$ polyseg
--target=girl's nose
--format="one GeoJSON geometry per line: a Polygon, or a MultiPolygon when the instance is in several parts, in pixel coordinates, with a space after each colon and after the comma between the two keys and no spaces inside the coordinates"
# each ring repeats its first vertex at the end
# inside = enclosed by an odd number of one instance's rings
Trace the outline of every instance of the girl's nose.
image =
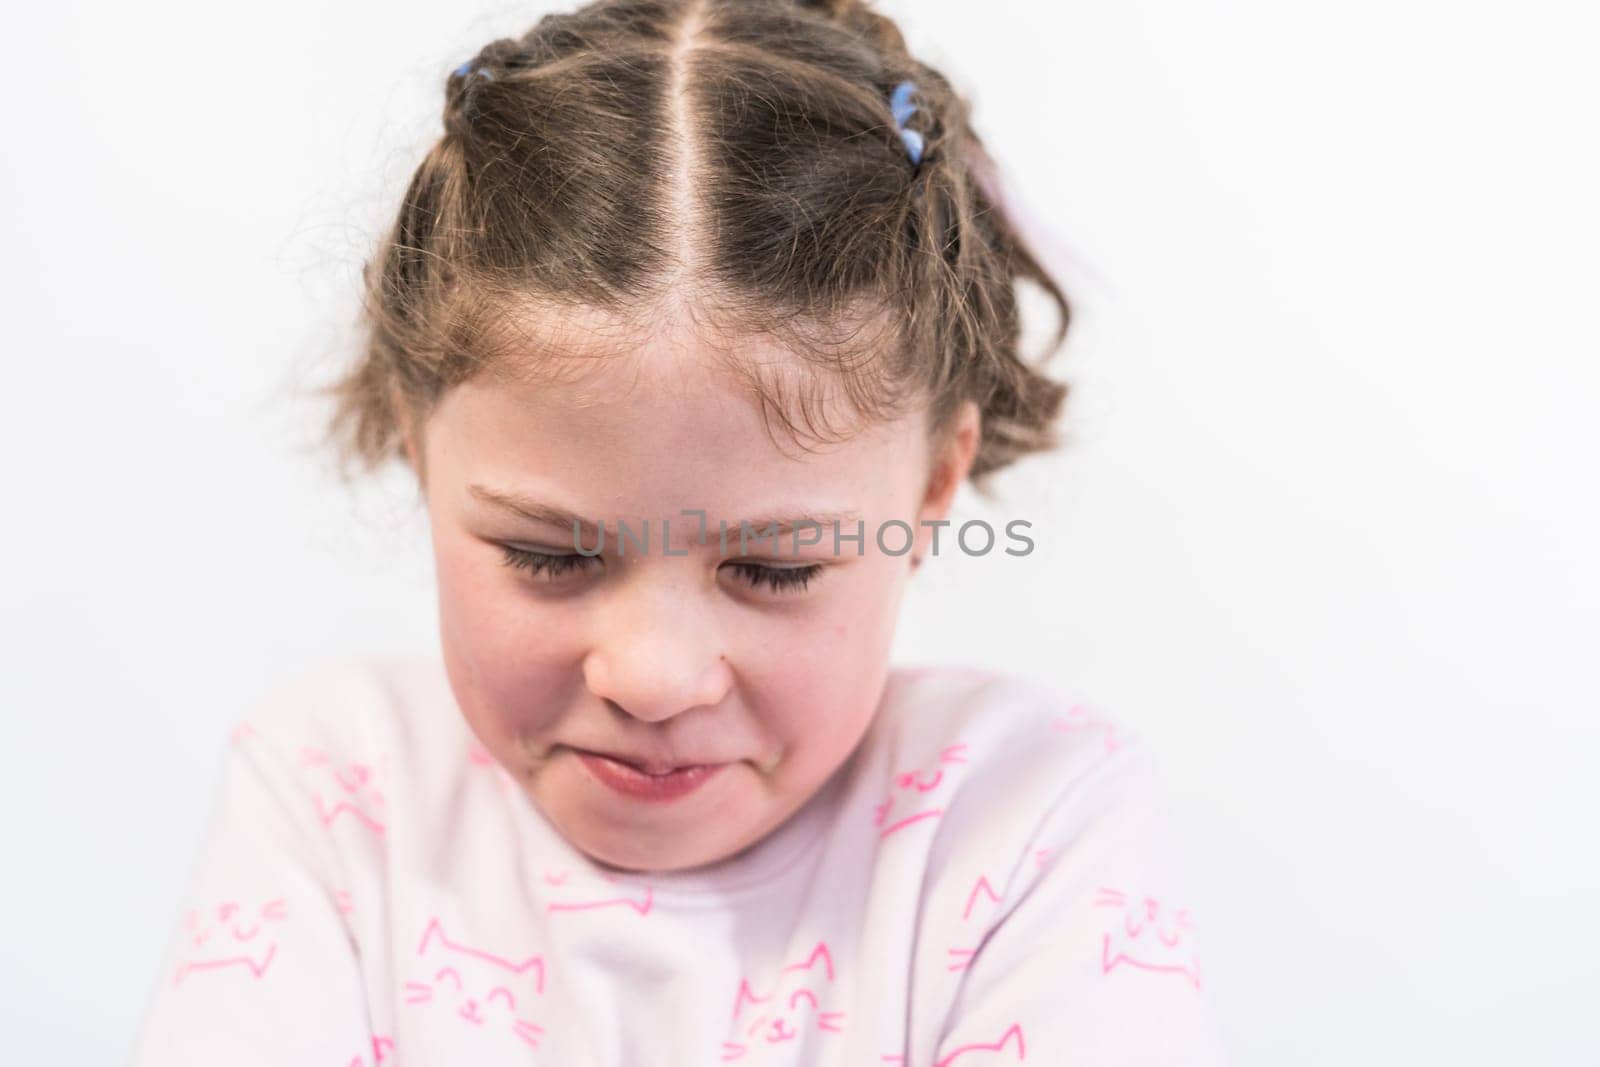
{"type": "Polygon", "coordinates": [[[682,589],[660,588],[619,600],[596,620],[596,629],[583,662],[583,673],[588,689],[641,721],[659,721],[696,707],[717,705],[732,687],[732,672],[720,640],[720,631],[705,614],[694,609],[682,589]]]}

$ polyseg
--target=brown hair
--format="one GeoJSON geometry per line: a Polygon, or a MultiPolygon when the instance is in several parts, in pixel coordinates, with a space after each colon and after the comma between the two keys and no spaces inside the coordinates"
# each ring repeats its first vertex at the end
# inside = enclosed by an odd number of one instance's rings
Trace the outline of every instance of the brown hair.
{"type": "Polygon", "coordinates": [[[404,426],[420,424],[444,390],[478,372],[553,373],[565,348],[538,320],[591,312],[586,340],[615,330],[617,351],[647,332],[670,301],[732,337],[751,332],[773,335],[828,374],[790,380],[733,358],[763,407],[791,432],[823,436],[816,384],[838,384],[854,412],[872,419],[925,402],[936,434],[968,398],[982,411],[982,439],[971,473],[975,484],[1022,455],[1056,446],[1054,423],[1069,389],[1022,360],[1017,282],[1039,284],[1059,313],[1049,355],[1061,346],[1070,316],[1068,301],[996,200],[992,161],[969,123],[969,107],[939,72],[911,57],[895,24],[857,0],[596,0],[573,13],[547,15],[522,37],[495,40],[447,78],[443,134],[418,165],[392,228],[364,268],[363,349],[355,366],[324,390],[336,403],[327,431],[343,459],[371,468],[402,453],[404,426]],[[890,93],[909,78],[917,108],[904,125],[924,139],[920,162],[913,162],[890,112],[890,93]]]}

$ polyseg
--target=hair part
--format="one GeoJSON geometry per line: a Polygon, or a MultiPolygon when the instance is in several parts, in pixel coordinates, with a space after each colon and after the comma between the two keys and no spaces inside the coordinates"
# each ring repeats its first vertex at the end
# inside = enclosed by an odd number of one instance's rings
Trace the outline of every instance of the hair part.
{"type": "Polygon", "coordinates": [[[666,314],[688,314],[708,339],[768,335],[801,357],[811,374],[750,362],[728,343],[726,366],[749,386],[766,418],[797,438],[830,439],[850,431],[827,420],[822,395],[842,395],[854,417],[876,421],[926,404],[931,432],[943,433],[965,400],[982,412],[982,438],[970,472],[975,484],[1024,455],[1056,447],[1055,423],[1069,390],[1021,358],[1018,282],[1033,281],[1054,303],[1059,324],[1045,358],[1061,347],[1071,318],[1069,302],[998,203],[992,162],[969,122],[969,107],[938,71],[910,57],[898,28],[859,0],[596,0],[573,13],[547,15],[523,36],[493,41],[447,79],[444,131],[413,174],[392,227],[363,268],[363,346],[355,365],[323,391],[335,401],[327,432],[346,468],[404,458],[405,427],[420,427],[444,391],[477,374],[560,375],[582,368],[573,352],[625,351],[666,314]],[[910,161],[888,105],[894,86],[907,78],[917,85],[909,126],[924,138],[920,164],[910,161]],[[583,345],[567,344],[562,327],[583,330],[583,345]]]}

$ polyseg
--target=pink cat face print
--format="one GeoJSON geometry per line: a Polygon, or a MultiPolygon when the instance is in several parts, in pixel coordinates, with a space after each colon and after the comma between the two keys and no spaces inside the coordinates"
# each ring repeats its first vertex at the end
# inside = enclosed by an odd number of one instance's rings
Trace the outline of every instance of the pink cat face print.
{"type": "Polygon", "coordinates": [[[998,1033],[993,1040],[971,1041],[959,1045],[939,1058],[933,1067],[945,1067],[991,1065],[1003,1062],[1026,1062],[1026,1044],[1022,1024],[1013,1023],[998,1033]]]}
{"type": "Polygon", "coordinates": [[[1124,744],[1126,739],[1116,723],[1083,705],[1074,705],[1063,715],[1056,716],[1051,723],[1052,730],[1062,734],[1083,734],[1096,737],[1107,754],[1115,751],[1124,744]]]}
{"type": "Polygon", "coordinates": [[[595,912],[628,913],[642,918],[651,915],[653,900],[653,887],[647,884],[638,886],[624,884],[610,874],[601,873],[597,875],[563,869],[546,869],[543,878],[547,913],[595,912]]]}
{"type": "Polygon", "coordinates": [[[449,938],[437,917],[426,926],[413,967],[413,978],[405,983],[406,1004],[428,1011],[449,1025],[463,1028],[462,1039],[471,1038],[492,1043],[517,1042],[536,1048],[545,1029],[534,1020],[534,1008],[544,992],[544,961],[540,955],[508,956],[449,938]]]}
{"type": "Polygon", "coordinates": [[[306,747],[301,749],[301,761],[313,780],[312,799],[320,822],[331,831],[342,824],[354,824],[373,834],[382,835],[386,830],[386,800],[378,785],[376,772],[371,765],[357,761],[338,760],[325,751],[314,747],[306,747]]]}
{"type": "Polygon", "coordinates": [[[379,1035],[372,1038],[370,1055],[357,1055],[350,1058],[345,1067],[389,1067],[396,1062],[394,1041],[388,1037],[379,1035]]]}
{"type": "Polygon", "coordinates": [[[258,904],[247,905],[233,900],[223,901],[211,908],[191,910],[184,918],[184,957],[175,971],[173,982],[179,984],[199,973],[228,972],[257,979],[266,974],[277,953],[276,929],[287,917],[285,900],[275,899],[258,904]]]}
{"type": "Polygon", "coordinates": [[[833,1002],[834,971],[832,959],[825,942],[819,942],[804,959],[783,966],[775,980],[758,990],[745,978],[741,980],[733,1008],[733,1037],[723,1043],[722,1061],[761,1062],[763,1052],[784,1052],[787,1060],[797,1042],[814,1049],[812,1042],[843,1032],[845,1013],[835,1009],[833,1002]]]}
{"type": "Polygon", "coordinates": [[[1155,898],[1108,887],[1099,887],[1094,906],[1106,910],[1106,922],[1102,938],[1102,972],[1108,974],[1119,967],[1180,975],[1200,989],[1199,962],[1192,943],[1192,923],[1187,909],[1165,907],[1155,898]]]}
{"type": "Polygon", "coordinates": [[[965,970],[969,966],[976,951],[976,939],[987,929],[989,917],[1001,902],[1001,897],[987,876],[979,875],[973,883],[967,897],[961,916],[962,923],[968,927],[978,927],[973,932],[973,943],[969,946],[955,946],[947,949],[949,971],[965,970]]]}
{"type": "Polygon", "coordinates": [[[955,775],[966,762],[966,743],[957,743],[944,748],[936,761],[929,765],[904,771],[896,775],[888,795],[875,809],[874,824],[880,829],[880,841],[919,823],[937,820],[943,813],[943,798],[948,795],[955,775]]]}

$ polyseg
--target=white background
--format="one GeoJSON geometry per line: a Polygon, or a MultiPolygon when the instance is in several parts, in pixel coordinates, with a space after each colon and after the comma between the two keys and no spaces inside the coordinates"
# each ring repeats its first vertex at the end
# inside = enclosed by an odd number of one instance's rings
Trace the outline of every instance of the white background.
{"type": "MultiPolygon", "coordinates": [[[[1600,813],[1596,482],[1600,267],[1594,23],[1578,5],[1352,0],[1091,0],[1069,3],[888,2],[916,48],[972,95],[978,124],[1027,204],[1050,227],[1081,318],[1054,371],[1074,382],[1068,449],[1014,470],[992,506],[967,496],[963,514],[1030,518],[1040,547],[1030,558],[942,556],[920,576],[901,631],[901,660],[955,657],[1039,675],[1089,695],[1153,743],[1181,824],[1209,989],[1240,1064],[1600,1064],[1600,813]]],[[[402,480],[341,489],[310,434],[319,410],[303,394],[347,358],[358,266],[438,123],[445,73],[488,39],[523,29],[545,8],[421,3],[117,4],[5,6],[3,187],[4,419],[0,419],[4,910],[0,989],[6,1063],[116,1063],[128,1056],[210,799],[226,725],[289,674],[352,652],[429,650],[436,637],[425,527],[402,480]]]]}

